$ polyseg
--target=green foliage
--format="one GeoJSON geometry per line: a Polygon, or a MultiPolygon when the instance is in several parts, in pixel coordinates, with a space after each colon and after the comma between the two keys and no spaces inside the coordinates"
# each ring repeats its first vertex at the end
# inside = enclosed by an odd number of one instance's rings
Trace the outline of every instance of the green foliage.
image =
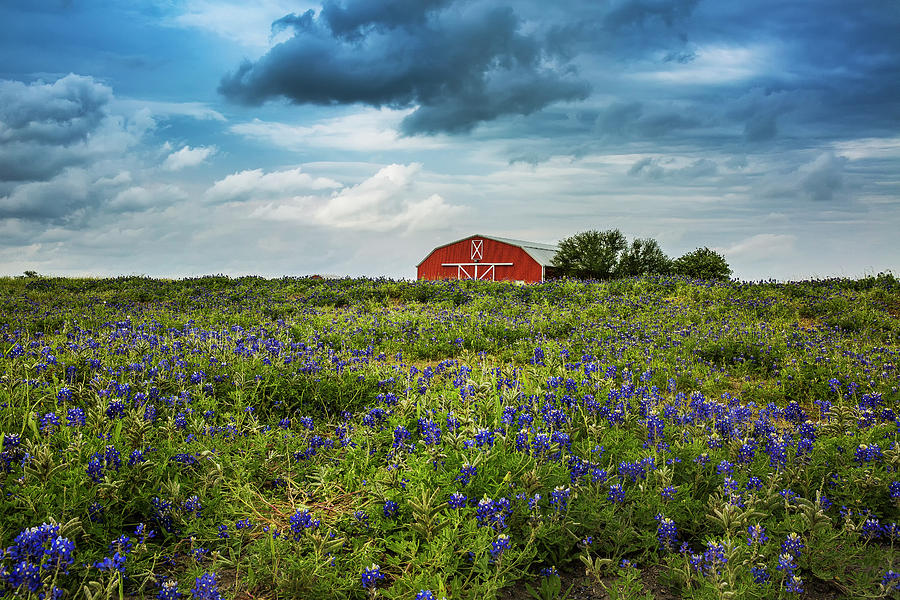
{"type": "Polygon", "coordinates": [[[584,279],[598,279],[603,280],[651,275],[665,275],[671,271],[671,262],[655,240],[636,238],[629,245],[624,235],[617,229],[602,231],[592,230],[579,233],[561,241],[552,263],[564,275],[584,279]]]}
{"type": "Polygon", "coordinates": [[[620,257],[616,270],[616,274],[621,277],[633,277],[649,275],[667,275],[672,269],[671,261],[661,249],[655,240],[636,238],[620,257]]]}
{"type": "MultiPolygon", "coordinates": [[[[498,597],[528,580],[533,597],[564,598],[566,587],[545,568],[583,566],[608,597],[647,598],[643,579],[654,574],[672,596],[687,598],[788,598],[785,574],[777,568],[784,541],[792,534],[803,543],[794,567],[813,595],[823,585],[851,598],[891,597],[887,569],[899,570],[895,528],[900,515],[897,422],[900,288],[893,277],[761,284],[654,276],[598,282],[565,280],[524,287],[501,283],[233,278],[214,276],[170,282],[134,276],[115,280],[0,278],[0,572],[9,573],[15,537],[44,523],[62,524],[59,535],[75,543],[74,561],[64,569],[43,569],[40,592],[49,597],[51,585],[91,598],[155,597],[164,581],[177,584],[184,597],[203,573],[219,573],[222,597],[413,598],[422,589],[449,600],[498,597]],[[123,571],[98,568],[122,535],[132,540],[123,571]],[[664,516],[677,526],[677,544],[661,545],[658,528],[664,516]],[[375,563],[383,577],[367,590],[360,576],[375,563]],[[769,539],[748,545],[748,526],[763,526],[769,539]],[[134,531],[140,522],[157,534],[141,543],[134,531]],[[707,566],[710,543],[728,560],[707,566]],[[763,569],[769,580],[756,582],[750,568],[763,569]]],[[[24,589],[10,591],[3,574],[0,592],[29,598],[24,589]]]]}
{"type": "Polygon", "coordinates": [[[702,247],[683,255],[672,262],[672,273],[696,279],[715,280],[727,280],[732,272],[724,256],[706,247],[702,247]]]}
{"type": "Polygon", "coordinates": [[[553,259],[553,265],[561,270],[563,274],[584,279],[609,279],[614,276],[619,265],[620,255],[627,247],[625,236],[617,228],[605,231],[591,230],[579,233],[560,241],[557,252],[553,259]]]}

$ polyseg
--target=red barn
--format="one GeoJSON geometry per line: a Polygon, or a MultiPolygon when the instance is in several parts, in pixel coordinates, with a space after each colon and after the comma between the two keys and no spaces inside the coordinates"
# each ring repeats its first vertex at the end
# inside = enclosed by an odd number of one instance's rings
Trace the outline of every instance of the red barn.
{"type": "Polygon", "coordinates": [[[474,279],[495,281],[540,282],[555,276],[555,270],[551,262],[558,249],[552,245],[481,235],[474,235],[438,247],[431,251],[425,259],[417,265],[417,279],[437,280],[446,279],[474,279]]]}

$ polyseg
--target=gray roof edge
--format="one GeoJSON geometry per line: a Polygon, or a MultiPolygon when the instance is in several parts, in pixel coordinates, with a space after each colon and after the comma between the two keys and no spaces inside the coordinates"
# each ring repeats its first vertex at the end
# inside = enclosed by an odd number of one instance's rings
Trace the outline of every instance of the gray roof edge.
{"type": "Polygon", "coordinates": [[[435,250],[445,247],[473,238],[483,238],[504,243],[522,248],[525,252],[539,264],[543,266],[552,266],[551,262],[553,256],[558,250],[558,246],[554,244],[546,244],[522,240],[485,235],[476,233],[441,245],[436,246],[415,266],[421,266],[431,255],[435,250]],[[552,253],[549,257],[546,255],[552,253]]]}

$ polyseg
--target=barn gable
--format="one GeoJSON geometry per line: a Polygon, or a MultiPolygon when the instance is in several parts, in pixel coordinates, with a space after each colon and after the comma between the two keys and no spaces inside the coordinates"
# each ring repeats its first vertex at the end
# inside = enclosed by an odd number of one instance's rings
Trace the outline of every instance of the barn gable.
{"type": "Polygon", "coordinates": [[[417,279],[462,279],[505,280],[529,282],[541,282],[552,270],[552,260],[557,250],[556,246],[521,240],[476,234],[436,247],[417,266],[417,279]]]}

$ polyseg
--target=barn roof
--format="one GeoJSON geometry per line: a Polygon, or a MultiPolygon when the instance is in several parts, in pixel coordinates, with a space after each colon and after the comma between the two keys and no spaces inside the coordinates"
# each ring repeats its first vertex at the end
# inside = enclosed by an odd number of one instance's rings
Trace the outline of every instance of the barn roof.
{"type": "MultiPolygon", "coordinates": [[[[487,239],[519,247],[535,260],[540,266],[552,266],[552,260],[558,250],[558,246],[551,244],[546,244],[535,242],[478,234],[474,234],[436,247],[431,251],[451,245],[473,238],[480,238],[487,239]]],[[[426,258],[420,264],[425,262],[426,258]]]]}

